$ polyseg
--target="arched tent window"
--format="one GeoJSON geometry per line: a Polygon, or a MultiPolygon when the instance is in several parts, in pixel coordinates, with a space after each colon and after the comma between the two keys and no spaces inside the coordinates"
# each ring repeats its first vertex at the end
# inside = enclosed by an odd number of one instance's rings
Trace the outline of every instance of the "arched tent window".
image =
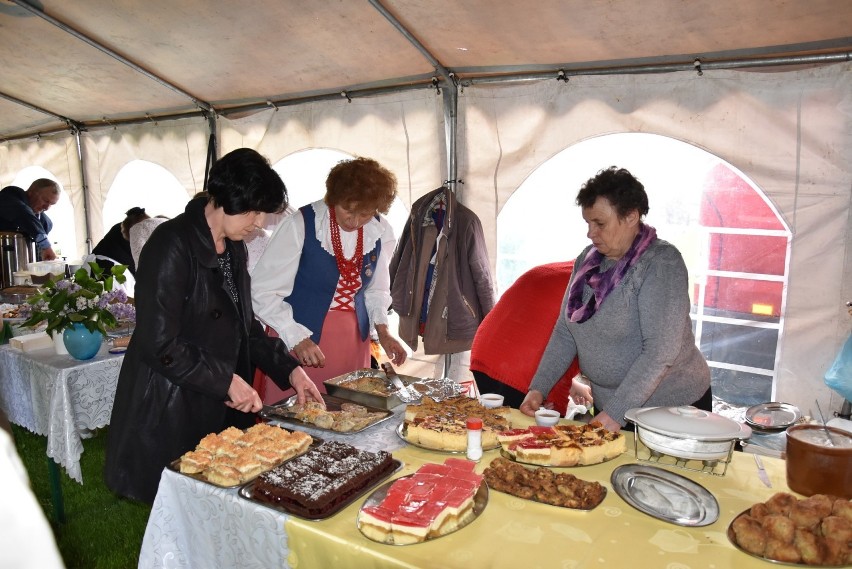
{"type": "Polygon", "coordinates": [[[730,165],[710,153],[680,141],[652,134],[631,133],[601,136],[581,142],[557,154],[532,173],[505,204],[497,219],[497,282],[499,295],[521,274],[535,265],[575,258],[589,242],[581,213],[574,201],[581,185],[600,170],[613,165],[629,169],[645,186],[651,207],[646,221],[656,228],[659,236],[675,245],[683,255],[690,275],[693,326],[698,344],[711,367],[713,395],[734,406],[746,406],[773,400],[790,251],[791,232],[761,190],[730,165]]]}
{"type": "Polygon", "coordinates": [[[50,179],[56,182],[60,189],[60,197],[58,202],[46,212],[53,223],[53,228],[48,236],[51,242],[56,243],[60,249],[59,255],[68,258],[76,257],[77,245],[76,225],[73,205],[61,182],[47,170],[38,166],[33,166],[22,169],[14,179],[11,185],[17,186],[26,190],[33,181],[42,178],[50,179]]]}
{"type": "MultiPolygon", "coordinates": [[[[352,159],[352,155],[341,151],[323,148],[314,148],[296,152],[285,157],[273,165],[273,169],[279,174],[287,187],[290,204],[292,208],[297,209],[302,206],[320,199],[326,194],[325,181],[330,170],[340,161],[352,159]]],[[[396,236],[403,230],[409,214],[408,209],[397,196],[387,216],[396,236]]]]}
{"type": "Polygon", "coordinates": [[[172,173],[160,165],[142,160],[135,160],[126,164],[117,174],[109,191],[103,207],[104,234],[114,225],[121,222],[125,217],[126,211],[134,207],[143,207],[151,217],[162,215],[171,218],[183,212],[190,197],[186,190],[172,173]]]}

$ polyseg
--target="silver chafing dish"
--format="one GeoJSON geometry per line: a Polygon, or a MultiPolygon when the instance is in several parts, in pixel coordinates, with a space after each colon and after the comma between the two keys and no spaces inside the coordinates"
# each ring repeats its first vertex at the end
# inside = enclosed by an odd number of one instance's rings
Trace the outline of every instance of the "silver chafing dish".
{"type": "Polygon", "coordinates": [[[691,406],[679,406],[677,407],[655,407],[630,409],[625,415],[626,419],[636,425],[635,450],[637,459],[660,462],[663,457],[673,457],[677,466],[692,470],[700,470],[719,475],[724,474],[737,441],[749,438],[752,432],[750,427],[717,414],[701,410],[691,406]],[[648,449],[646,457],[640,450],[639,441],[648,449]],[[690,465],[697,461],[698,466],[690,465]]]}

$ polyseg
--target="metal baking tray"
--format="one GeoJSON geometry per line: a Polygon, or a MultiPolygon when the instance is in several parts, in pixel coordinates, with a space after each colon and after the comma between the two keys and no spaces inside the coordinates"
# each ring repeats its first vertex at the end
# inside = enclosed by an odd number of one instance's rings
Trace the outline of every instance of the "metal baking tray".
{"type": "Polygon", "coordinates": [[[22,304],[39,291],[38,287],[18,285],[0,290],[0,302],[5,303],[22,304]]]}
{"type": "Polygon", "coordinates": [[[270,406],[264,406],[259,414],[263,419],[288,423],[303,428],[315,429],[321,431],[331,432],[345,435],[358,433],[388,419],[393,416],[393,412],[387,409],[370,406],[365,404],[323,393],[323,399],[328,411],[339,411],[343,403],[357,403],[366,408],[369,413],[373,413],[377,415],[376,419],[370,423],[356,430],[348,431],[338,431],[321,427],[314,424],[301,421],[293,416],[292,406],[296,404],[296,395],[270,406]]]}
{"type": "MultiPolygon", "coordinates": [[[[208,480],[202,473],[193,473],[195,474],[184,473],[180,471],[180,457],[171,462],[168,466],[169,469],[179,474],[219,488],[237,488],[249,482],[248,480],[243,481],[233,485],[224,486],[208,480]]],[[[262,471],[265,472],[299,456],[322,444],[324,440],[320,438],[312,436],[312,442],[302,453],[286,459],[262,471]]]]}
{"type": "MultiPolygon", "coordinates": [[[[365,368],[356,370],[324,381],[328,394],[364,405],[389,410],[403,404],[403,402],[396,393],[395,389],[391,386],[386,374],[381,370],[365,368]],[[352,385],[358,380],[364,378],[376,378],[385,387],[378,392],[360,391],[346,386],[352,385]]],[[[420,382],[420,378],[400,374],[399,377],[404,384],[408,385],[420,382]]]]}
{"type": "MultiPolygon", "coordinates": [[[[421,399],[407,402],[397,395],[396,390],[391,386],[386,374],[382,370],[364,368],[324,381],[325,386],[330,394],[366,405],[387,409],[393,409],[400,405],[409,403],[414,404],[419,403],[421,399]],[[357,390],[347,386],[347,383],[366,377],[374,378],[387,387],[387,391],[381,388],[381,393],[373,393],[357,390]]],[[[465,392],[467,388],[448,378],[422,378],[406,375],[398,375],[402,382],[413,389],[422,396],[427,397],[439,402],[459,395],[465,392]]]]}
{"type": "Polygon", "coordinates": [[[397,459],[392,459],[394,466],[389,472],[364,487],[351,495],[336,505],[331,510],[320,516],[309,516],[294,510],[286,505],[262,501],[254,497],[254,488],[256,480],[247,483],[240,488],[238,495],[243,498],[263,506],[304,519],[318,521],[327,519],[341,511],[360,498],[377,485],[402,469],[403,463],[397,459]]]}

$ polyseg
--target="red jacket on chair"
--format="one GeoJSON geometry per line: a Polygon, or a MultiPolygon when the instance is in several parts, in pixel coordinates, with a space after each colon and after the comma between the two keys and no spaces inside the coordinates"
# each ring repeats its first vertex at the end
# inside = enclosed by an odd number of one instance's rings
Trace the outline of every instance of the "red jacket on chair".
{"type": "MultiPolygon", "coordinates": [[[[573,268],[574,261],[568,261],[537,266],[524,273],[506,290],[480,325],[472,345],[470,369],[478,371],[521,392],[526,393],[553,330],[573,268]]],[[[573,377],[580,373],[576,357],[567,371],[559,380],[547,398],[564,415],[573,377]]]]}

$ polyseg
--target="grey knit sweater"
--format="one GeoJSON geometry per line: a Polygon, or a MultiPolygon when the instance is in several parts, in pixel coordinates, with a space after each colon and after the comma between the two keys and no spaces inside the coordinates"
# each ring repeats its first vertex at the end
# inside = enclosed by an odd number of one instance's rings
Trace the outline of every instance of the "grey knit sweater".
{"type": "MultiPolygon", "coordinates": [[[[565,315],[566,291],[560,315],[530,386],[546,395],[577,354],[582,373],[590,379],[596,410],[605,412],[614,420],[625,426],[624,414],[628,409],[638,407],[689,405],[699,399],[710,386],[710,369],[696,346],[689,316],[688,275],[682,256],[674,246],[658,238],[646,251],[599,307],[595,315],[582,324],[569,322],[565,315]]],[[[590,248],[588,246],[576,260],[575,267],[580,267],[590,248]]],[[[592,294],[592,288],[585,286],[584,301],[592,294]]],[[[608,269],[614,262],[602,265],[602,270],[608,269]]]]}

